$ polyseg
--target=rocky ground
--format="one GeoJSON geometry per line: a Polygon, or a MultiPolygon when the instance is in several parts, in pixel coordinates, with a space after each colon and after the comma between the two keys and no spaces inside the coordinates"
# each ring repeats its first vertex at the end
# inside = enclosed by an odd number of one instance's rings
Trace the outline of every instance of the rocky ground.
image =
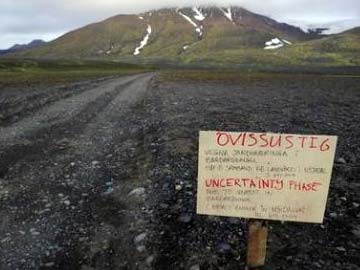
{"type": "Polygon", "coordinates": [[[343,77],[289,76],[244,76],[233,82],[220,82],[170,81],[153,73],[112,79],[82,82],[54,87],[37,86],[31,88],[7,87],[0,90],[0,269],[79,269],[83,270],[122,269],[245,269],[247,221],[242,219],[213,217],[195,215],[198,130],[262,131],[294,133],[339,135],[336,160],[325,219],[323,225],[271,222],[268,253],[268,269],[299,269],[352,270],[359,269],[360,211],[360,140],[360,99],[359,78],[343,77]]]}

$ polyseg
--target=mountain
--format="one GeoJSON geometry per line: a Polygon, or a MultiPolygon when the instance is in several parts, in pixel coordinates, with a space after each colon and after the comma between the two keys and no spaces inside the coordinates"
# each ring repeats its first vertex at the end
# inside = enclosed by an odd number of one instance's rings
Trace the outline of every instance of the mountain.
{"type": "MultiPolygon", "coordinates": [[[[97,23],[91,24],[68,33],[59,38],[40,47],[15,53],[12,57],[40,58],[51,59],[88,59],[153,63],[168,63],[176,65],[186,65],[205,66],[209,65],[228,66],[256,65],[260,66],[273,65],[305,65],[317,62],[313,59],[319,59],[319,49],[321,42],[328,43],[324,36],[316,32],[304,32],[301,28],[287,24],[278,22],[272,19],[239,7],[211,7],[202,7],[171,8],[156,10],[134,15],[119,15],[97,23]]],[[[323,65],[352,65],[360,63],[351,61],[349,55],[341,52],[326,52],[319,63],[323,65]]],[[[336,37],[331,36],[336,40],[346,38],[342,36],[336,37]]],[[[355,48],[360,45],[355,44],[355,48]]]]}
{"type": "Polygon", "coordinates": [[[0,54],[5,54],[17,52],[23,51],[27,49],[30,49],[39,47],[45,44],[46,44],[46,42],[42,40],[38,39],[36,39],[27,44],[16,44],[9,48],[4,50],[0,50],[0,54]]]}

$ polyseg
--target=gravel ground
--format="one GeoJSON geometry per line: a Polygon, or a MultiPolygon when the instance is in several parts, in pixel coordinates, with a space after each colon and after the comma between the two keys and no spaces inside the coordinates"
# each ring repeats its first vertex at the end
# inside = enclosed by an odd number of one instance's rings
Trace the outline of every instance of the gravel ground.
{"type": "Polygon", "coordinates": [[[359,269],[360,211],[360,140],[360,99],[359,78],[302,76],[280,76],[244,77],[232,83],[177,81],[166,81],[148,73],[115,79],[81,82],[51,89],[43,87],[24,89],[5,88],[0,91],[0,155],[0,269],[79,269],[83,270],[120,269],[245,269],[247,220],[196,215],[196,187],[198,130],[214,130],[297,133],[339,135],[339,140],[325,220],[323,225],[271,222],[267,269],[297,269],[354,270],[359,269]]]}

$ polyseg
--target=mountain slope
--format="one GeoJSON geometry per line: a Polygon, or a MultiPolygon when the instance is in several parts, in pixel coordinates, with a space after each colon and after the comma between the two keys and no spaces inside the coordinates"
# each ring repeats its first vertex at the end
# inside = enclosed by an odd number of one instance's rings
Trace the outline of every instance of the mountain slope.
{"type": "Polygon", "coordinates": [[[154,54],[159,55],[159,50],[162,54],[174,56],[186,44],[190,45],[201,40],[205,41],[207,48],[215,48],[249,46],[255,46],[261,48],[268,39],[280,35],[284,38],[296,41],[310,39],[311,35],[306,34],[298,28],[288,25],[279,23],[264,16],[258,15],[241,8],[230,8],[231,20],[224,14],[230,10],[221,8],[209,7],[197,10],[205,17],[202,21],[195,18],[196,13],[192,8],[176,9],[164,9],[149,12],[139,15],[122,15],[116,16],[99,23],[92,24],[69,33],[41,48],[24,53],[23,56],[29,56],[53,58],[74,57],[100,57],[124,55],[131,55],[136,47],[145,35],[147,25],[151,25],[153,31],[149,41],[149,45],[144,48],[144,55],[154,54]],[[195,24],[202,28],[202,38],[194,25],[195,24]],[[184,18],[188,17],[191,21],[184,18]]]}
{"type": "Polygon", "coordinates": [[[202,65],[210,64],[239,66],[244,65],[305,65],[311,63],[318,63],[322,65],[358,65],[358,60],[350,61],[348,53],[357,52],[359,47],[358,43],[347,44],[356,40],[357,34],[346,33],[327,37],[313,33],[306,33],[297,27],[282,23],[239,7],[222,8],[218,7],[189,7],[178,9],[174,8],[155,10],[136,15],[119,15],[98,23],[92,24],[71,32],[39,48],[24,51],[13,55],[15,57],[57,59],[89,59],[136,62],[164,63],[202,65]],[[340,49],[332,53],[328,44],[335,42],[340,49]]]}

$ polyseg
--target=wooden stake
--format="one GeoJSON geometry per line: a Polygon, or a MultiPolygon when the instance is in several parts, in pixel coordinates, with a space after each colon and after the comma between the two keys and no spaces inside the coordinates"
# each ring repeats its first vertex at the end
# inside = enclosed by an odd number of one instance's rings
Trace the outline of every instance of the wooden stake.
{"type": "Polygon", "coordinates": [[[265,266],[266,250],[267,246],[268,230],[268,221],[250,220],[249,225],[248,245],[247,256],[247,269],[251,269],[255,270],[264,266],[265,266]]]}

